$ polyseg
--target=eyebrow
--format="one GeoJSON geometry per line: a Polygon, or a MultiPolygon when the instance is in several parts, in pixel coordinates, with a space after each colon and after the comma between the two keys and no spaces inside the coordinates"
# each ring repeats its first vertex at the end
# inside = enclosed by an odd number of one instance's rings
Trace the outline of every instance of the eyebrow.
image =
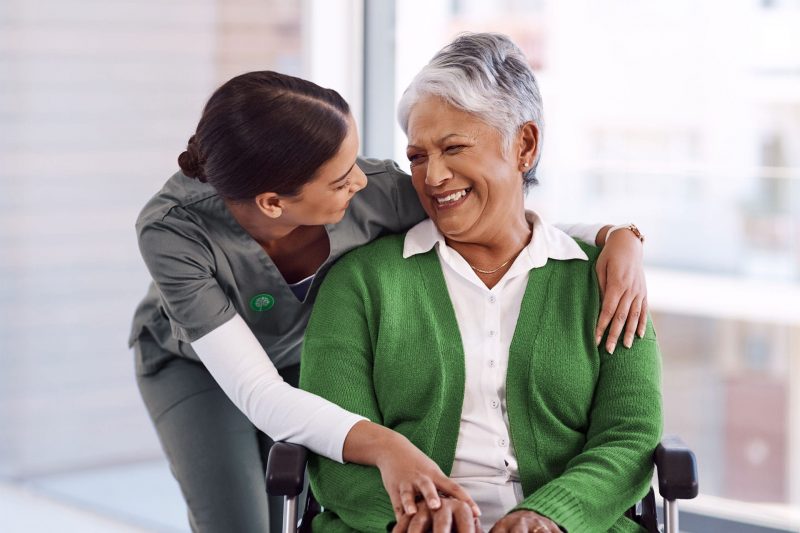
{"type": "Polygon", "coordinates": [[[357,162],[354,162],[352,166],[340,177],[333,181],[328,184],[330,185],[334,185],[339,182],[343,180],[348,176],[355,166],[357,162]]]}
{"type": "MultiPolygon", "coordinates": [[[[450,133],[441,138],[437,141],[437,144],[440,144],[444,142],[452,137],[462,137],[469,138],[469,136],[465,134],[454,133],[450,133]]],[[[409,144],[408,146],[407,144],[407,149],[417,149],[420,147],[413,145],[409,144]]]]}

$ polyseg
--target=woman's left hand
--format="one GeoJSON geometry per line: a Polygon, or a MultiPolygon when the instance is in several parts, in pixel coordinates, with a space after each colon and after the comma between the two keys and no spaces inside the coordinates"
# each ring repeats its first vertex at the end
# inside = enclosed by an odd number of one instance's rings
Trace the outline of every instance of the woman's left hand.
{"type": "Polygon", "coordinates": [[[515,511],[505,516],[494,525],[489,533],[508,533],[512,532],[539,533],[561,533],[559,526],[549,519],[532,511],[515,511]]]}
{"type": "Polygon", "coordinates": [[[644,336],[647,319],[647,290],[643,266],[643,243],[630,231],[623,228],[614,232],[608,237],[597,261],[596,266],[602,300],[602,307],[595,333],[596,344],[599,345],[604,333],[608,327],[608,334],[605,347],[609,354],[613,352],[624,329],[623,345],[628,349],[632,345],[635,333],[640,337],[644,336]]]}

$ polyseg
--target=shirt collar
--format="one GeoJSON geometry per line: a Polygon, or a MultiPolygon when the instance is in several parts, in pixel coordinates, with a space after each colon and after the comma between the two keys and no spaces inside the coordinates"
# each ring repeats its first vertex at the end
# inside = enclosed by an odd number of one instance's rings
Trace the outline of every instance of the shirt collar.
{"type": "MultiPolygon", "coordinates": [[[[533,268],[544,266],[548,259],[561,260],[579,259],[588,261],[588,256],[570,236],[553,226],[546,223],[534,211],[526,210],[526,219],[533,225],[533,234],[531,240],[514,263],[514,270],[521,268],[527,271],[533,268]]],[[[425,219],[410,229],[407,233],[404,242],[403,259],[431,250],[435,245],[439,244],[439,252],[443,260],[448,261],[457,252],[447,247],[443,236],[431,219],[425,219]]]]}

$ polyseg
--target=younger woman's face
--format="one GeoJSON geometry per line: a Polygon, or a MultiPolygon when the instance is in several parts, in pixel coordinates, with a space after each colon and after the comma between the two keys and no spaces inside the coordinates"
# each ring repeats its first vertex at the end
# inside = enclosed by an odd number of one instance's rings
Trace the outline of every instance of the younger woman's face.
{"type": "Polygon", "coordinates": [[[356,164],[359,147],[358,131],[354,119],[350,115],[348,132],[336,154],[319,168],[314,179],[303,186],[297,196],[283,198],[285,206],[282,213],[282,222],[300,226],[322,225],[336,223],[342,219],[352,197],[367,185],[367,177],[356,164]]]}

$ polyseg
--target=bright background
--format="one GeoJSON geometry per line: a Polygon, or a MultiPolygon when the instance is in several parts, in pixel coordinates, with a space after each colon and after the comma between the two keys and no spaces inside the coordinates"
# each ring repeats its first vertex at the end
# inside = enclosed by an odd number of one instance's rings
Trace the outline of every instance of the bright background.
{"type": "Polygon", "coordinates": [[[663,350],[666,432],[680,434],[698,455],[702,497],[682,505],[686,531],[734,531],[773,531],[800,531],[800,251],[800,0],[510,0],[493,2],[473,0],[173,0],[169,1],[5,0],[0,4],[0,375],[0,531],[188,531],[182,503],[136,389],[126,339],[132,311],[149,281],[136,247],[133,226],[138,210],[172,172],[210,92],[233,75],[250,70],[272,69],[309,78],[338,90],[350,101],[362,127],[365,155],[404,160],[404,137],[394,123],[393,106],[417,69],[460,31],[498,31],[510,35],[527,53],[543,91],[546,129],[539,185],[527,200],[553,222],[635,222],[647,234],[646,256],[651,309],[663,350]]]}

